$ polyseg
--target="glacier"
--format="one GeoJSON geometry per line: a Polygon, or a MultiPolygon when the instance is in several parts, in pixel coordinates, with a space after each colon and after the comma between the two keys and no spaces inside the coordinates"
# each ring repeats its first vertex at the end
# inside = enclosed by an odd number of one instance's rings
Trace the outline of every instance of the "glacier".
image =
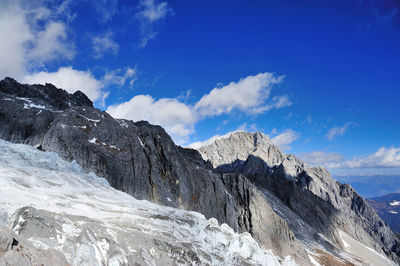
{"type": "Polygon", "coordinates": [[[205,265],[295,265],[294,260],[288,257],[282,259],[276,256],[269,250],[262,249],[249,233],[236,234],[227,224],[219,224],[215,218],[207,219],[200,213],[157,205],[143,200],[138,200],[127,194],[110,187],[107,181],[91,173],[84,173],[77,163],[64,161],[56,153],[40,151],[29,145],[15,144],[0,140],[0,229],[0,233],[9,230],[10,236],[18,242],[17,247],[9,245],[5,249],[1,242],[5,237],[0,237],[0,265],[13,261],[23,262],[27,265],[35,265],[49,257],[53,265],[65,262],[72,265],[205,265]],[[56,254],[62,257],[55,261],[56,254]]]}

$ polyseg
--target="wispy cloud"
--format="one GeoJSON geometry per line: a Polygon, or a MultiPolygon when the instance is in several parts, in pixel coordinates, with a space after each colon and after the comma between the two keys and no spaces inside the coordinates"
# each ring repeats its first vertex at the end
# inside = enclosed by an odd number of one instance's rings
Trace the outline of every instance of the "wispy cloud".
{"type": "Polygon", "coordinates": [[[159,33],[159,29],[162,25],[165,19],[168,15],[172,15],[174,13],[172,8],[168,6],[168,2],[159,2],[156,0],[141,0],[139,4],[139,11],[135,14],[140,23],[141,38],[141,42],[140,46],[145,47],[149,41],[155,38],[159,33]]]}
{"type": "Polygon", "coordinates": [[[383,6],[380,1],[359,1],[359,3],[363,8],[368,16],[367,15],[367,20],[359,21],[358,28],[358,33],[363,37],[365,37],[376,32],[392,23],[398,15],[399,9],[397,1],[388,1],[383,6]]]}
{"type": "Polygon", "coordinates": [[[335,164],[331,164],[332,168],[385,168],[400,167],[400,147],[389,147],[391,148],[384,147],[380,147],[378,151],[372,154],[365,156],[361,156],[357,157],[352,160],[342,162],[335,164]]]}
{"type": "Polygon", "coordinates": [[[114,56],[118,54],[119,48],[119,47],[118,43],[113,40],[113,35],[111,32],[107,32],[107,33],[101,36],[96,36],[92,38],[92,43],[93,55],[95,58],[99,58],[103,57],[106,53],[110,53],[114,55],[114,56]]]}
{"type": "Polygon", "coordinates": [[[285,131],[272,138],[271,141],[282,150],[285,151],[290,150],[291,148],[290,144],[298,139],[299,139],[300,135],[301,134],[293,130],[289,129],[290,130],[285,130],[285,131]]]}
{"type": "Polygon", "coordinates": [[[340,127],[334,127],[329,130],[326,136],[330,141],[334,139],[336,136],[340,136],[344,135],[346,131],[347,131],[349,127],[353,125],[358,125],[354,122],[347,122],[347,123],[340,127]]]}
{"type": "Polygon", "coordinates": [[[137,72],[136,68],[127,67],[123,69],[117,69],[106,72],[102,80],[106,85],[114,85],[123,86],[128,83],[131,88],[136,80],[136,76],[137,72]]]}
{"type": "Polygon", "coordinates": [[[314,151],[314,152],[299,154],[299,157],[309,164],[315,166],[324,166],[326,167],[331,165],[335,163],[340,163],[344,161],[345,159],[343,155],[338,153],[331,152],[329,153],[321,151],[314,151]]]}
{"type": "Polygon", "coordinates": [[[374,153],[357,157],[351,160],[345,160],[344,156],[338,153],[328,153],[321,151],[317,151],[309,153],[300,154],[301,158],[308,163],[314,165],[319,165],[334,169],[334,168],[341,169],[351,169],[356,168],[360,169],[367,168],[400,168],[400,147],[381,147],[374,153]]]}
{"type": "Polygon", "coordinates": [[[113,18],[116,13],[117,15],[118,9],[118,0],[92,0],[92,3],[96,11],[96,12],[100,14],[99,19],[103,22],[107,22],[113,18]]]}

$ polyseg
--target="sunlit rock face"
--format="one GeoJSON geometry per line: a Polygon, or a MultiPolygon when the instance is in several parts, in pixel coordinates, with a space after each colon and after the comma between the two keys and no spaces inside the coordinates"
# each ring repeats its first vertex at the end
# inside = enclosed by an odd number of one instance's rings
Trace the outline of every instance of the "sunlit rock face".
{"type": "MultiPolygon", "coordinates": [[[[273,208],[286,220],[298,239],[304,239],[304,227],[294,223],[292,219],[300,219],[302,223],[310,225],[317,234],[322,234],[334,244],[340,248],[344,247],[340,232],[345,232],[364,244],[380,253],[384,254],[398,263],[400,252],[400,239],[381,219],[369,205],[367,201],[360,196],[348,185],[337,182],[324,167],[311,167],[293,155],[282,153],[271,141],[266,135],[260,132],[253,133],[245,132],[236,132],[220,138],[209,144],[198,148],[203,159],[211,163],[217,171],[243,174],[248,178],[269,197],[272,206],[279,206],[272,201],[277,197],[289,211],[284,216],[281,208],[273,208]]],[[[310,235],[307,239],[318,242],[324,242],[317,236],[310,235]]]]}
{"type": "Polygon", "coordinates": [[[107,181],[92,174],[85,174],[77,164],[64,161],[56,153],[42,152],[30,146],[0,141],[0,266],[8,263],[22,265],[136,265],[175,265],[179,264],[232,265],[294,265],[294,261],[288,257],[284,259],[275,256],[271,251],[260,248],[257,242],[247,233],[237,234],[226,224],[219,225],[216,219],[206,219],[201,213],[184,211],[174,208],[161,206],[145,201],[140,201],[125,193],[116,190],[109,186],[107,181]]]}

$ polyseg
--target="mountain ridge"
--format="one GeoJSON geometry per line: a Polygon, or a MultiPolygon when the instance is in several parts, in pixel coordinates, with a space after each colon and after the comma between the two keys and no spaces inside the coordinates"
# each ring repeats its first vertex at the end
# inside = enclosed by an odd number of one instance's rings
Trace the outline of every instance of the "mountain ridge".
{"type": "MultiPolygon", "coordinates": [[[[0,138],[11,142],[29,144],[43,150],[55,152],[68,161],[75,161],[87,172],[95,172],[98,176],[106,178],[112,187],[138,198],[167,206],[200,212],[208,218],[214,217],[221,223],[226,223],[238,233],[249,232],[262,247],[270,249],[280,257],[292,256],[300,265],[311,263],[310,257],[320,258],[319,249],[339,260],[357,262],[363,255],[351,253],[345,247],[342,232],[355,237],[360,242],[389,257],[394,261],[399,262],[398,240],[372,209],[351,187],[334,181],[325,169],[318,167],[310,168],[292,155],[284,155],[263,133],[256,133],[256,138],[246,135],[238,137],[234,144],[245,145],[237,149],[241,154],[240,158],[233,153],[225,158],[218,155],[218,163],[205,161],[197,151],[176,146],[162,127],[151,125],[146,121],[135,122],[113,118],[105,112],[91,107],[89,102],[74,101],[74,96],[59,90],[62,100],[54,101],[46,88],[51,86],[26,85],[10,86],[10,79],[0,81],[0,138]],[[212,167],[222,162],[224,167],[212,167]],[[350,217],[349,222],[344,219],[345,215],[350,217]],[[246,146],[254,148],[246,151],[246,146]]],[[[221,144],[225,151],[234,146],[221,144]]]]}
{"type": "MultiPolygon", "coordinates": [[[[340,183],[332,178],[328,171],[321,167],[311,167],[293,155],[285,155],[271,142],[267,136],[259,132],[251,133],[234,132],[230,135],[198,149],[204,160],[210,161],[217,170],[224,172],[238,172],[244,174],[257,186],[271,192],[285,202],[292,210],[315,228],[320,228],[319,232],[329,235],[333,241],[337,241],[337,244],[341,244],[339,229],[356,236],[358,240],[378,250],[382,248],[386,254],[391,254],[392,250],[399,253],[399,237],[394,234],[369,205],[367,201],[357,194],[351,186],[340,183]],[[320,209],[316,212],[309,204],[298,204],[299,199],[312,203],[320,209]],[[261,135],[266,141],[260,145],[257,141],[261,135]],[[380,243],[380,247],[376,246],[376,242],[380,243]],[[374,225],[371,231],[370,225],[374,225]]],[[[296,233],[296,227],[291,229],[296,233]]]]}

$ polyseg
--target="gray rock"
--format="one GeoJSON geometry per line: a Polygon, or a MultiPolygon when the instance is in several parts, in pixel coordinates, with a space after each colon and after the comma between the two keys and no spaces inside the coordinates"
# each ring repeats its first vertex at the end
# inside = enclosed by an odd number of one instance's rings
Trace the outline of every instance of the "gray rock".
{"type": "Polygon", "coordinates": [[[4,226],[0,226],[0,253],[5,252],[11,249],[13,241],[13,235],[11,231],[6,227],[4,226]]]}
{"type": "MultiPolygon", "coordinates": [[[[277,197],[307,224],[325,236],[336,245],[343,247],[339,234],[339,230],[346,232],[362,243],[386,255],[396,262],[400,263],[399,235],[394,234],[369,205],[367,201],[357,194],[349,185],[341,184],[333,179],[327,170],[321,167],[310,167],[293,155],[285,155],[269,140],[267,136],[259,132],[255,133],[237,132],[228,137],[220,139],[199,149],[203,159],[207,160],[220,172],[232,172],[241,173],[248,177],[256,186],[267,192],[271,192],[277,197]]],[[[294,232],[300,231],[290,222],[286,219],[294,232]]]]}
{"type": "Polygon", "coordinates": [[[248,231],[266,247],[272,247],[274,252],[282,256],[290,255],[302,261],[309,261],[305,251],[282,219],[272,211],[266,213],[257,211],[254,198],[255,197],[261,208],[271,210],[266,199],[260,197],[255,186],[248,182],[244,182],[247,198],[246,202],[236,197],[237,192],[244,187],[238,187],[241,183],[229,182],[211,169],[210,165],[203,161],[196,151],[176,146],[164,129],[159,126],[154,126],[144,121],[136,122],[115,119],[106,113],[90,106],[93,105],[80,94],[69,95],[63,90],[54,89],[52,85],[41,86],[37,85],[21,85],[10,79],[6,79],[0,82],[0,138],[11,142],[31,144],[43,150],[56,152],[65,159],[77,162],[86,172],[95,172],[98,176],[105,177],[112,186],[139,199],[144,199],[160,204],[200,212],[208,218],[214,217],[221,223],[226,223],[235,230],[241,232],[248,231]],[[53,95],[62,100],[57,101],[53,100],[53,95]],[[272,226],[263,222],[273,222],[272,226]]]}

